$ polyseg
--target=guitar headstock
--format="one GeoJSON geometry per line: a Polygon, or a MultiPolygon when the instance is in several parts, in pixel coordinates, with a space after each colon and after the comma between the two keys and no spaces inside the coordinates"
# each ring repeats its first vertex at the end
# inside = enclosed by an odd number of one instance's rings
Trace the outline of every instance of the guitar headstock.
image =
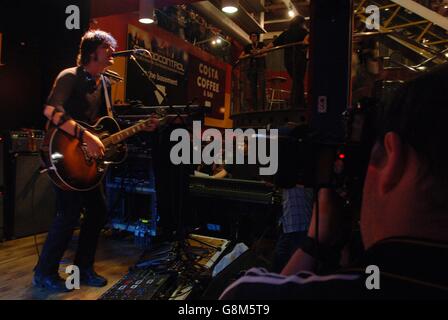
{"type": "Polygon", "coordinates": [[[138,122],[145,123],[145,125],[149,126],[157,120],[157,127],[163,126],[167,124],[186,125],[189,123],[189,119],[190,115],[186,114],[177,113],[173,114],[168,112],[167,108],[156,108],[151,115],[147,118],[138,122]]]}

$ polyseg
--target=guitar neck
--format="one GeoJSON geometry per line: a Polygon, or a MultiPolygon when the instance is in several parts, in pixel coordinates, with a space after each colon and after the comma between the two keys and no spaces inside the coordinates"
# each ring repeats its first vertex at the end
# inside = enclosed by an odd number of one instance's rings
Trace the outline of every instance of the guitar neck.
{"type": "MultiPolygon", "coordinates": [[[[134,135],[138,133],[144,129],[153,118],[149,118],[136,124],[130,127],[113,134],[102,140],[105,147],[112,145],[117,144],[134,135]]],[[[178,118],[180,119],[186,117],[186,115],[165,115],[164,117],[158,118],[159,127],[165,124],[168,119],[174,119],[178,118]]]]}
{"type": "Polygon", "coordinates": [[[113,134],[102,140],[103,143],[105,147],[112,145],[117,144],[138,133],[144,129],[151,120],[152,119],[148,119],[143,121],[142,121],[130,127],[113,134]]]}

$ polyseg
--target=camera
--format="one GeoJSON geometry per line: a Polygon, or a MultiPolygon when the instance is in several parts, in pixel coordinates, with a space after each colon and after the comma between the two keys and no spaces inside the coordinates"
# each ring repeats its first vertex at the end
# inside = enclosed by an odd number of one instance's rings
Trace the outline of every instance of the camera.
{"type": "Polygon", "coordinates": [[[293,127],[279,129],[279,163],[278,170],[274,178],[274,185],[283,188],[291,188],[298,184],[307,187],[316,189],[324,187],[334,189],[344,200],[347,205],[356,207],[360,204],[365,176],[372,148],[376,137],[376,130],[377,112],[379,108],[379,102],[373,98],[363,98],[355,105],[349,108],[340,116],[343,122],[344,136],[343,141],[323,142],[319,138],[323,135],[305,122],[293,127]]]}

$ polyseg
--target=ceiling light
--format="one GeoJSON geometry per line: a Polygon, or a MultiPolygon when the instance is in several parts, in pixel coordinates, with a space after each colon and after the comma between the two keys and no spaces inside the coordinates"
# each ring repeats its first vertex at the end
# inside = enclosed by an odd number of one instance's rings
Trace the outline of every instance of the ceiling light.
{"type": "Polygon", "coordinates": [[[222,0],[222,11],[226,13],[230,13],[230,14],[234,13],[238,11],[238,0],[222,0]]]}
{"type": "Polygon", "coordinates": [[[154,0],[140,0],[139,5],[139,22],[145,24],[150,24],[154,22],[154,0]]]}
{"type": "Polygon", "coordinates": [[[291,18],[292,18],[296,15],[295,14],[293,10],[289,10],[288,12],[288,16],[291,18]]]}

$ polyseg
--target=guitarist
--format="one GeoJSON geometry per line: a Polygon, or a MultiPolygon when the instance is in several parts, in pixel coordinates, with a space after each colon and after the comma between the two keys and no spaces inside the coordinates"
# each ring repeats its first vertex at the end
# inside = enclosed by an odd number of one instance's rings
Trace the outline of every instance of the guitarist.
{"type": "MultiPolygon", "coordinates": [[[[112,113],[109,106],[107,108],[106,98],[110,100],[110,82],[102,73],[114,63],[113,54],[117,45],[116,41],[110,34],[100,30],[91,30],[84,34],[81,40],[77,62],[77,66],[63,70],[56,79],[44,109],[44,114],[53,125],[82,141],[86,146],[87,153],[90,157],[99,158],[104,156],[105,148],[100,139],[79,125],[76,121],[83,121],[92,125],[101,117],[112,113]]],[[[81,283],[90,286],[101,287],[107,285],[107,280],[94,271],[94,260],[99,235],[106,219],[106,204],[102,185],[87,192],[67,191],[55,187],[57,203],[57,214],[50,229],[40,257],[35,269],[33,284],[38,287],[60,292],[70,291],[65,287],[65,282],[58,274],[59,263],[72,237],[73,231],[79,221],[80,213],[84,208],[84,217],[80,232],[78,246],[75,258],[74,264],[79,267],[81,283]]],[[[156,120],[148,126],[147,131],[153,131],[156,126],[156,120]]]]}

